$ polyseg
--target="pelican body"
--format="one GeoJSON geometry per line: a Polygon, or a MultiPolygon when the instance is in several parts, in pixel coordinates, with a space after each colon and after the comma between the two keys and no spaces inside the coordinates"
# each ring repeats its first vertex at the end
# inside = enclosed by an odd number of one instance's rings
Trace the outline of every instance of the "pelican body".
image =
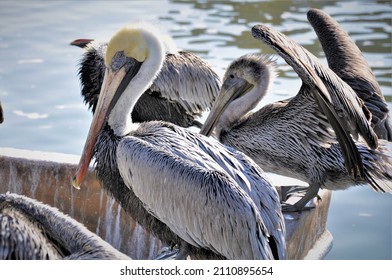
{"type": "MultiPolygon", "coordinates": [[[[161,70],[156,78],[151,85],[139,99],[132,113],[132,118],[134,122],[139,122],[157,120],[162,120],[170,122],[183,127],[196,126],[200,128],[201,124],[197,120],[203,112],[210,108],[219,92],[221,82],[219,77],[214,70],[212,66],[193,53],[185,51],[177,51],[171,42],[170,47],[166,52],[165,59],[161,70]]],[[[105,70],[104,58],[108,44],[96,42],[91,39],[76,39],[71,44],[85,49],[86,51],[80,63],[79,74],[81,85],[81,92],[85,102],[94,113],[103,81],[105,70]]],[[[129,58],[130,67],[135,67],[136,62],[129,58]]]]}
{"type": "Polygon", "coordinates": [[[272,79],[275,75],[274,64],[268,56],[256,55],[246,55],[234,61],[228,68],[224,77],[221,92],[201,130],[201,134],[210,135],[214,128],[218,139],[223,143],[245,153],[254,159],[265,171],[295,178],[307,182],[309,186],[304,197],[293,205],[284,205],[284,211],[296,211],[304,209],[307,202],[316,196],[319,188],[342,189],[358,184],[368,183],[377,191],[392,193],[392,163],[388,155],[385,141],[379,140],[370,123],[370,111],[362,100],[358,98],[354,90],[341,79],[331,70],[319,63],[317,59],[303,48],[282,34],[265,26],[259,25],[252,28],[253,36],[275,49],[298,74],[301,78],[303,83],[298,93],[295,97],[268,105],[255,112],[251,112],[268,91],[272,79]],[[362,139],[354,142],[352,137],[358,137],[358,133],[362,139]]]}
{"type": "Polygon", "coordinates": [[[191,257],[235,259],[282,259],[286,257],[284,220],[281,212],[278,194],[259,167],[249,158],[242,153],[226,147],[217,141],[164,121],[156,121],[135,123],[130,114],[139,98],[151,84],[162,68],[165,56],[165,49],[156,29],[142,25],[134,25],[122,29],[112,37],[107,48],[105,60],[106,69],[103,83],[96,110],[73,184],[76,188],[80,185],[95,149],[97,175],[103,185],[140,224],[167,244],[179,244],[182,251],[191,257]],[[129,68],[127,61],[131,58],[139,62],[137,67],[129,68]]]}
{"type": "Polygon", "coordinates": [[[99,237],[88,230],[81,224],[61,212],[57,209],[44,204],[34,199],[22,195],[10,193],[0,194],[0,260],[6,260],[10,259],[17,260],[39,260],[47,259],[51,260],[60,259],[76,260],[91,259],[109,259],[124,260],[131,258],[118,251],[99,237]]]}

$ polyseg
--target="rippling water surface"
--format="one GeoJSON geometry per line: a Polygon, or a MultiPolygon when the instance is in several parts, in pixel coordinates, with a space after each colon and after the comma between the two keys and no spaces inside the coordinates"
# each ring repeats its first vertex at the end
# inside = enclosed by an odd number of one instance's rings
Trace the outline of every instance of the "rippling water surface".
{"type": "MultiPolygon", "coordinates": [[[[371,66],[388,101],[392,102],[391,69],[392,62],[391,45],[391,30],[392,10],[391,1],[319,1],[312,3],[305,1],[227,1],[212,2],[206,1],[192,2],[171,1],[0,1],[0,51],[1,55],[0,72],[0,98],[5,112],[5,121],[0,127],[0,146],[75,154],[81,153],[92,116],[82,102],[77,72],[78,63],[83,51],[68,44],[76,38],[92,38],[105,41],[119,28],[128,22],[144,20],[158,24],[162,31],[172,36],[179,48],[193,51],[211,63],[221,76],[230,61],[241,55],[252,52],[274,53],[251,37],[250,28],[257,23],[269,24],[301,44],[325,62],[324,55],[314,33],[306,19],[306,13],[310,7],[320,8],[334,17],[353,37],[371,66]]],[[[366,186],[333,193],[327,226],[334,236],[334,245],[326,259],[392,259],[392,199],[390,195],[377,194],[366,186]]],[[[276,80],[272,91],[265,99],[261,105],[295,95],[300,85],[299,77],[278,57],[279,76],[276,80]]]]}

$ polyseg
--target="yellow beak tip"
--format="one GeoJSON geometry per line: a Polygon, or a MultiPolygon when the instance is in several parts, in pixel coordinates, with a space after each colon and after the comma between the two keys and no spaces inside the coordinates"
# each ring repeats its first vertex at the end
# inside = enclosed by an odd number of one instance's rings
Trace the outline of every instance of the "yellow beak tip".
{"type": "Polygon", "coordinates": [[[76,176],[75,176],[72,181],[72,186],[76,189],[80,190],[80,184],[76,178],[76,176]]]}

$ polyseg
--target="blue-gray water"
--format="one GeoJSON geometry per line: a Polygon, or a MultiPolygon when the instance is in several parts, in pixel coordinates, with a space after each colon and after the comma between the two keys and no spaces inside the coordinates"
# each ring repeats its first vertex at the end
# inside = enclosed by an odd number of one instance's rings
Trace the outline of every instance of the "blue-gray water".
{"type": "MultiPolygon", "coordinates": [[[[312,4],[306,1],[226,1],[214,2],[204,1],[192,2],[170,1],[4,1],[0,2],[0,100],[4,108],[5,121],[0,127],[0,147],[8,147],[76,154],[81,152],[92,116],[82,102],[77,74],[77,66],[83,50],[68,45],[75,38],[92,38],[106,40],[119,28],[128,22],[144,20],[158,24],[162,30],[173,37],[179,48],[193,51],[211,63],[221,76],[228,63],[238,56],[252,52],[273,53],[268,48],[251,37],[249,28],[258,23],[269,24],[288,35],[324,61],[323,53],[314,33],[306,19],[306,12],[311,7],[320,8],[333,16],[352,36],[363,52],[374,72],[388,101],[392,102],[391,69],[392,62],[391,45],[391,33],[392,7],[390,1],[318,1],[312,4]]],[[[334,245],[326,259],[392,259],[392,196],[376,193],[366,186],[333,193],[327,226],[334,238],[334,245]]],[[[282,59],[278,59],[280,72],[272,91],[264,100],[263,104],[295,95],[300,85],[300,81],[290,67],[285,64],[282,59]]]]}

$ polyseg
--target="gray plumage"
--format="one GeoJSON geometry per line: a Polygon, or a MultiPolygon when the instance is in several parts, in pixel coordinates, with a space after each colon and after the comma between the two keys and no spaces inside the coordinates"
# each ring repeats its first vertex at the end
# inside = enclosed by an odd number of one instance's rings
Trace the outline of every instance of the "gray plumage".
{"type": "Polygon", "coordinates": [[[284,224],[278,197],[274,188],[259,168],[242,153],[226,148],[217,142],[171,124],[162,122],[147,122],[139,125],[138,129],[121,139],[117,149],[117,162],[120,174],[125,183],[143,203],[146,211],[160,220],[187,243],[197,248],[203,248],[229,259],[262,259],[285,258],[284,224]],[[274,252],[270,244],[274,244],[279,252],[274,252]]]}
{"type": "Polygon", "coordinates": [[[374,130],[380,139],[385,139],[392,142],[392,122],[389,114],[389,110],[384,97],[381,92],[380,87],[372,71],[359,48],[347,33],[335,20],[323,11],[316,9],[310,9],[307,14],[308,20],[317,34],[327,59],[329,67],[356,92],[359,97],[364,101],[366,106],[372,115],[371,122],[374,130]]]}
{"type": "Polygon", "coordinates": [[[266,26],[258,25],[252,28],[252,33],[255,38],[261,40],[274,49],[291,65],[301,78],[303,83],[298,93],[295,97],[268,105],[253,113],[251,111],[267,92],[271,78],[275,76],[274,66],[269,57],[258,55],[246,55],[233,62],[226,71],[221,92],[200,133],[210,135],[214,126],[220,141],[243,152],[252,158],[266,171],[296,178],[309,183],[309,187],[304,197],[293,206],[285,205],[284,210],[290,211],[303,209],[308,201],[316,196],[319,188],[340,189],[353,185],[367,182],[377,191],[392,193],[392,163],[386,152],[387,147],[385,141],[379,140],[369,124],[370,115],[366,107],[351,88],[331,70],[325,67],[312,55],[303,48],[282,34],[266,26]],[[357,138],[360,134],[366,141],[361,140],[354,142],[351,137],[357,138]]]}
{"type": "MultiPolygon", "coordinates": [[[[115,196],[136,221],[167,244],[178,244],[183,252],[192,257],[203,257],[238,259],[282,259],[286,258],[285,235],[285,227],[277,192],[265,177],[261,169],[249,158],[243,154],[225,146],[214,140],[167,122],[159,121],[136,123],[131,119],[130,114],[137,101],[162,68],[164,57],[164,49],[157,30],[138,25],[134,27],[124,28],[113,37],[108,46],[116,52],[106,70],[107,77],[111,77],[121,85],[117,88],[104,86],[105,90],[100,97],[83,153],[73,184],[78,188],[92,155],[92,148],[94,144],[98,176],[103,183],[103,187],[115,196]],[[139,42],[145,42],[144,48],[148,49],[148,54],[137,72],[129,72],[123,69],[113,69],[112,65],[124,54],[116,43],[125,39],[119,36],[129,36],[129,41],[133,41],[133,36],[139,36],[139,42]]],[[[139,54],[130,45],[129,57],[139,54]]]]}
{"type": "Polygon", "coordinates": [[[191,52],[182,51],[175,53],[167,53],[161,70],[152,84],[149,91],[159,93],[159,95],[168,100],[174,102],[178,102],[188,113],[199,116],[206,110],[211,108],[214,101],[219,92],[221,84],[219,77],[208,63],[191,52]]]}
{"type": "Polygon", "coordinates": [[[31,198],[21,195],[10,193],[0,194],[0,259],[28,260],[43,259],[75,259],[79,260],[86,259],[131,259],[118,251],[99,237],[88,230],[81,224],[56,209],[31,198]]]}

